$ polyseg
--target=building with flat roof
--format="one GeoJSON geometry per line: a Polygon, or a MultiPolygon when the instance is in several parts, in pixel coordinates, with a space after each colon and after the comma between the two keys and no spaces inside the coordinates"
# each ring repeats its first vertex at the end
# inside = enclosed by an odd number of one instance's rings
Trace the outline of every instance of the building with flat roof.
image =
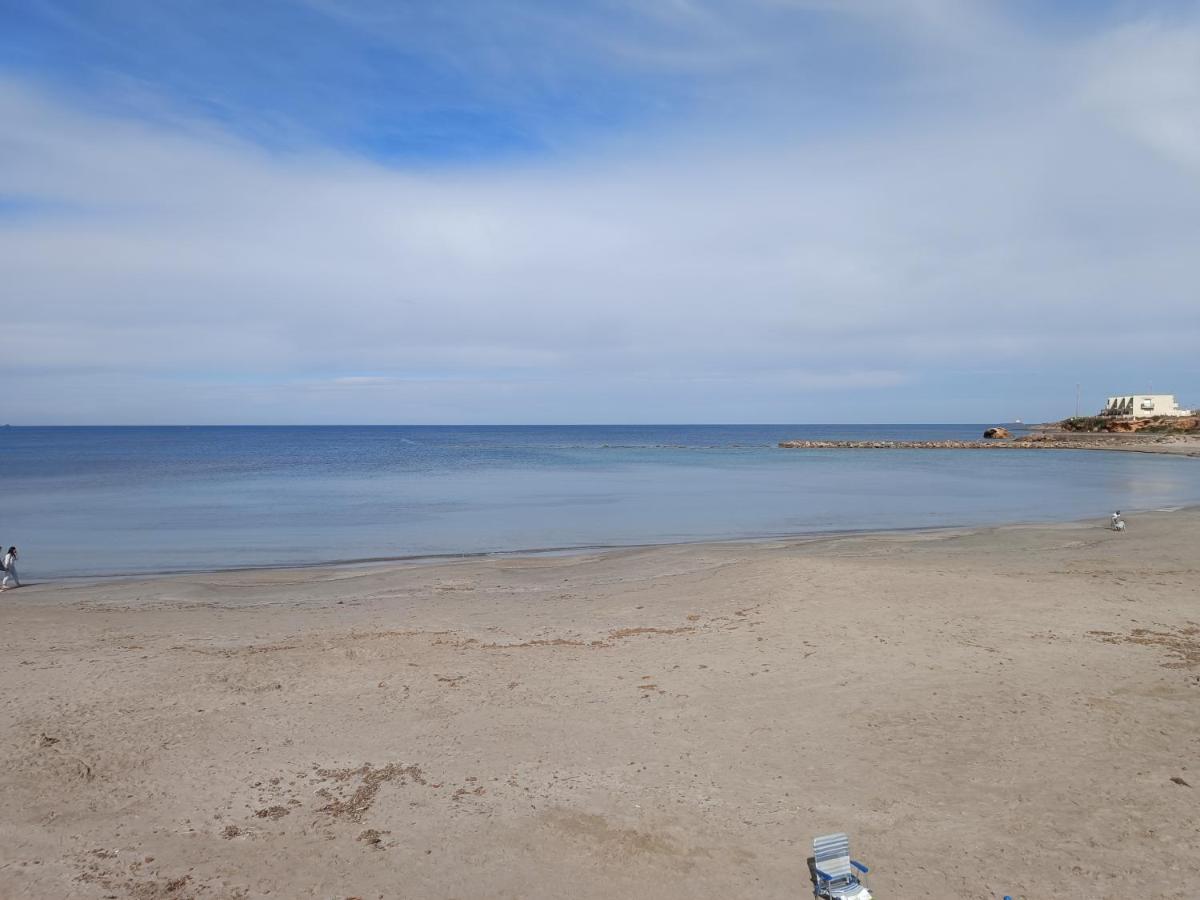
{"type": "Polygon", "coordinates": [[[1191,410],[1180,408],[1174,395],[1163,395],[1126,395],[1110,397],[1100,415],[1109,416],[1144,418],[1159,416],[1185,416],[1193,414],[1191,410]]]}

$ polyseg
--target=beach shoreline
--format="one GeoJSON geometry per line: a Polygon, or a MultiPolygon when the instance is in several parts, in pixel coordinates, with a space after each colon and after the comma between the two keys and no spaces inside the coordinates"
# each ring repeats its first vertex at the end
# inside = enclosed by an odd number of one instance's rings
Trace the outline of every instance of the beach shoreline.
{"type": "MultiPolygon", "coordinates": [[[[1032,519],[974,524],[965,523],[905,528],[855,529],[751,535],[718,539],[649,542],[630,544],[574,546],[346,559],[334,559],[309,563],[263,564],[217,568],[56,576],[36,580],[24,579],[21,588],[36,587],[48,589],[207,576],[232,573],[292,572],[298,575],[319,570],[402,570],[411,566],[426,566],[488,560],[507,560],[514,561],[577,556],[604,556],[629,552],[674,548],[733,547],[763,543],[811,543],[856,538],[916,536],[949,537],[1001,529],[1067,526],[1089,527],[1097,523],[1107,524],[1109,512],[1099,512],[1094,516],[1040,520],[1032,519]]],[[[1125,517],[1164,512],[1200,512],[1200,504],[1187,503],[1176,506],[1123,509],[1125,517]]]]}
{"type": "Polygon", "coordinates": [[[0,895],[18,897],[394,896],[435,897],[523,896],[638,897],[792,896],[809,890],[804,860],[813,834],[845,829],[883,896],[919,897],[930,883],[958,896],[1123,896],[1131,883],[1153,898],[1200,881],[1194,719],[1200,703],[1200,612],[1195,601],[1200,509],[1134,514],[1124,535],[1098,521],[649,547],[557,556],[476,558],[415,565],[241,571],[23,588],[2,595],[0,787],[11,801],[0,815],[0,895]]]}
{"type": "Polygon", "coordinates": [[[1069,519],[1124,508],[1200,503],[1200,470],[1162,454],[1021,454],[786,452],[773,446],[781,435],[892,440],[968,438],[983,432],[974,426],[902,425],[849,428],[759,426],[453,430],[330,428],[280,432],[274,429],[100,429],[83,433],[20,429],[4,446],[13,455],[5,496],[9,541],[21,545],[26,579],[160,574],[281,566],[310,567],[412,558],[452,558],[467,553],[559,552],[676,542],[748,539],[912,527],[974,526],[1041,518],[1069,519]]]}
{"type": "Polygon", "coordinates": [[[1109,433],[1073,432],[1044,428],[1035,432],[1041,439],[1053,441],[1066,442],[1076,445],[1078,449],[1148,453],[1200,457],[1200,435],[1195,434],[1145,431],[1124,433],[1120,432],[1109,433]]]}

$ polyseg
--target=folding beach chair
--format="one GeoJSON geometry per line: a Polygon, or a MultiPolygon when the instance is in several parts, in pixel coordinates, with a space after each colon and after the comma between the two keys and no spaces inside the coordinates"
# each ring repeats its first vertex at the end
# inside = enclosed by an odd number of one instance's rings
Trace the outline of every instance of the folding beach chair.
{"type": "Polygon", "coordinates": [[[868,868],[860,862],[850,859],[848,837],[844,832],[816,837],[813,842],[814,874],[814,896],[831,900],[843,900],[848,897],[857,900],[871,900],[871,894],[859,878],[857,873],[867,874],[868,868]]]}

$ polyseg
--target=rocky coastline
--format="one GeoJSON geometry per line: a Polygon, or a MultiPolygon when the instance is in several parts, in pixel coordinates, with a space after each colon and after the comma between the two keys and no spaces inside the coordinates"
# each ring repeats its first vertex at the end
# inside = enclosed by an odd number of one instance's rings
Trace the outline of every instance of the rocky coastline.
{"type": "Polygon", "coordinates": [[[1044,431],[1060,431],[1074,433],[1105,434],[1200,434],[1200,416],[1190,415],[1188,416],[1159,416],[1142,418],[1103,416],[1069,418],[1053,424],[1038,427],[1044,431]]]}

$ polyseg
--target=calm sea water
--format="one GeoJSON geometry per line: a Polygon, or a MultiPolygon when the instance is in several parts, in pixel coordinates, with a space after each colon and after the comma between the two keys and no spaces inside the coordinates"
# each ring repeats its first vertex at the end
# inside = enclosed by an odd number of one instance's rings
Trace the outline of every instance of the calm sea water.
{"type": "Polygon", "coordinates": [[[805,533],[1103,517],[1113,508],[1132,509],[1200,503],[1200,462],[1138,454],[1055,451],[784,451],[774,446],[782,438],[976,438],[984,425],[704,426],[0,428],[0,542],[20,545],[24,579],[545,549],[614,546],[805,533]]]}

